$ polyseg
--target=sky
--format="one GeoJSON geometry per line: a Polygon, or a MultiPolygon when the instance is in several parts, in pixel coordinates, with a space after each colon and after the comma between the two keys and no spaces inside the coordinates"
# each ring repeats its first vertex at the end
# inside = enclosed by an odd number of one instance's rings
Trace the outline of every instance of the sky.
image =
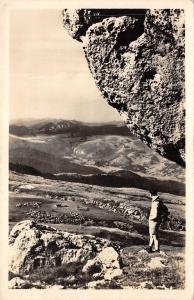
{"type": "Polygon", "coordinates": [[[116,110],[108,105],[101,95],[90,72],[86,61],[81,43],[71,38],[63,27],[61,10],[18,10],[11,10],[10,19],[10,119],[37,118],[58,118],[71,119],[92,122],[119,121],[121,118],[116,110]]]}

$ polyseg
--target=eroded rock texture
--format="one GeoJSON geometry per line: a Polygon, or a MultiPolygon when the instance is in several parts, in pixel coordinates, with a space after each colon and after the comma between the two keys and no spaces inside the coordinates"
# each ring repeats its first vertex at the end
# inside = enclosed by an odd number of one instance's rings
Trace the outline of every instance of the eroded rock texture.
{"type": "Polygon", "coordinates": [[[109,104],[117,109],[132,132],[153,149],[158,152],[163,156],[184,166],[185,139],[184,90],[184,51],[185,47],[184,42],[184,11],[179,9],[151,10],[87,10],[81,9],[72,11],[68,10],[64,10],[63,14],[64,18],[64,25],[72,37],[83,42],[83,46],[90,70],[100,91],[109,104]]]}
{"type": "MultiPolygon", "coordinates": [[[[110,280],[116,276],[122,274],[119,263],[119,255],[110,241],[102,238],[96,238],[90,235],[73,234],[66,232],[57,230],[51,227],[41,224],[37,224],[33,221],[29,220],[19,222],[15,225],[10,233],[9,240],[9,270],[14,273],[19,274],[29,273],[41,268],[48,267],[55,267],[65,265],[69,263],[83,263],[83,272],[88,271],[88,273],[90,268],[98,266],[98,270],[96,267],[95,275],[110,280]]],[[[24,282],[18,282],[17,280],[12,282],[13,286],[21,286],[24,282]]]]}

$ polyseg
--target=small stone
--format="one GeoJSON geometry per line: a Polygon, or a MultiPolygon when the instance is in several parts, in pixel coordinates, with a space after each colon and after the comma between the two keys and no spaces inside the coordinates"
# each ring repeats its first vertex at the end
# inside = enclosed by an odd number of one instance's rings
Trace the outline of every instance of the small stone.
{"type": "Polygon", "coordinates": [[[17,277],[15,277],[11,279],[8,283],[8,288],[11,289],[19,289],[26,288],[30,288],[30,286],[32,286],[28,281],[21,279],[23,278],[17,277]]]}
{"type": "Polygon", "coordinates": [[[66,276],[65,281],[69,283],[73,283],[76,279],[75,276],[72,275],[67,277],[66,276]]]}
{"type": "Polygon", "coordinates": [[[143,254],[148,254],[148,253],[145,249],[141,249],[143,250],[138,251],[138,253],[143,254]]]}
{"type": "Polygon", "coordinates": [[[90,281],[87,285],[88,288],[96,288],[98,284],[99,285],[103,285],[107,282],[103,279],[102,280],[92,281],[90,281]]]}
{"type": "Polygon", "coordinates": [[[154,257],[150,259],[152,260],[148,263],[148,267],[152,269],[160,268],[164,268],[165,267],[164,262],[164,260],[160,257],[154,257]]]}
{"type": "Polygon", "coordinates": [[[150,281],[144,281],[146,282],[141,282],[140,284],[140,288],[145,289],[153,289],[154,287],[152,282],[150,281]]]}
{"type": "Polygon", "coordinates": [[[62,289],[65,288],[61,285],[53,285],[49,287],[49,289],[60,290],[58,289],[62,289]]]}

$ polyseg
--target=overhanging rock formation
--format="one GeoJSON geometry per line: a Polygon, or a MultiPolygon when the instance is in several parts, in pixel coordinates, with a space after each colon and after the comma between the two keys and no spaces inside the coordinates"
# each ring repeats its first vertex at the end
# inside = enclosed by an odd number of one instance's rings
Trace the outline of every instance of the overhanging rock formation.
{"type": "Polygon", "coordinates": [[[95,81],[103,96],[111,106],[115,107],[123,118],[130,130],[149,146],[163,156],[184,166],[185,140],[185,117],[184,102],[185,94],[184,85],[185,71],[184,58],[185,53],[184,20],[184,11],[177,9],[141,10],[97,9],[93,10],[81,9],[77,10],[64,10],[63,14],[64,26],[72,37],[82,42],[88,64],[95,81]]]}

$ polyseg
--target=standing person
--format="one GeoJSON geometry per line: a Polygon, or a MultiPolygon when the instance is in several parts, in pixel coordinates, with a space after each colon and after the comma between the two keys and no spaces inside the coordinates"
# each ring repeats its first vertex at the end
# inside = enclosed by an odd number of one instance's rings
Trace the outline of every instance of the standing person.
{"type": "Polygon", "coordinates": [[[166,221],[168,217],[169,213],[167,208],[163,203],[159,197],[157,191],[153,190],[150,191],[150,196],[152,200],[151,204],[151,208],[149,216],[149,233],[150,237],[149,246],[146,250],[149,252],[147,253],[156,252],[160,252],[160,246],[158,236],[159,227],[161,223],[166,221]],[[154,244],[155,251],[153,251],[153,246],[154,244]]]}

